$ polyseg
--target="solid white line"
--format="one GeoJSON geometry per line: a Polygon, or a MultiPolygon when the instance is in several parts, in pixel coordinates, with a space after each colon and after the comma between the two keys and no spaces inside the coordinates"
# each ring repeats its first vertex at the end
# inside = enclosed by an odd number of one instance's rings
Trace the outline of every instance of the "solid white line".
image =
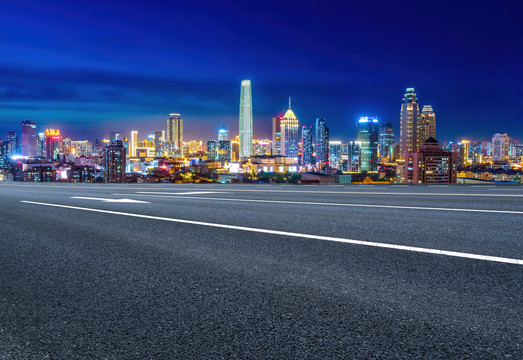
{"type": "Polygon", "coordinates": [[[174,193],[172,194],[181,195],[192,195],[209,194],[219,193],[223,193],[225,192],[207,191],[194,191],[192,192],[188,192],[174,193]]]}
{"type": "Polygon", "coordinates": [[[180,198],[204,200],[226,201],[239,202],[252,202],[269,203],[288,204],[311,205],[337,206],[354,207],[385,208],[401,209],[424,210],[446,211],[469,212],[492,213],[518,214],[523,216],[523,211],[507,210],[477,209],[442,208],[436,207],[421,207],[411,206],[389,205],[364,204],[344,203],[331,203],[296,201],[269,200],[253,199],[224,198],[208,197],[177,196],[179,194],[171,193],[167,193],[170,195],[155,195],[163,193],[143,192],[138,192],[135,194],[128,194],[114,193],[113,195],[130,197],[135,196],[150,197],[173,198],[180,198]]]}
{"type": "MultiPolygon", "coordinates": [[[[218,192],[248,192],[271,193],[301,193],[305,194],[309,193],[318,194],[348,194],[355,195],[359,194],[368,195],[380,195],[409,196],[453,196],[476,197],[523,197],[523,194],[503,194],[481,193],[466,194],[464,193],[417,193],[399,192],[359,191],[333,191],[311,190],[263,190],[247,189],[229,188],[228,190],[212,189],[201,189],[218,192]]],[[[176,194],[172,192],[154,192],[160,194],[176,194]]],[[[135,190],[135,188],[129,190],[135,190]]]]}
{"type": "Polygon", "coordinates": [[[198,221],[178,219],[131,213],[89,208],[65,205],[27,201],[21,201],[22,203],[79,210],[141,218],[203,226],[268,234],[310,239],[368,246],[415,252],[449,256],[453,257],[473,259],[487,261],[523,265],[523,259],[517,259],[475,254],[451,251],[391,244],[365,241],[332,237],[298,233],[264,229],[222,224],[211,223],[198,221]]]}

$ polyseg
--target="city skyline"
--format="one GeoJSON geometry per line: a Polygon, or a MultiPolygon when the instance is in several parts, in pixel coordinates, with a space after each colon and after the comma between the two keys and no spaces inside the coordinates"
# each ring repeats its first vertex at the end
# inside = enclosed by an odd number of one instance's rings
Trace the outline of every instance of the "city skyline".
{"type": "Polygon", "coordinates": [[[237,96],[241,79],[252,79],[254,138],[269,138],[271,130],[271,118],[280,114],[288,97],[292,95],[295,112],[302,125],[313,125],[316,118],[327,118],[332,135],[343,141],[354,138],[356,119],[371,114],[399,129],[398,102],[405,87],[415,87],[422,104],[431,104],[438,117],[438,140],[463,138],[488,139],[494,132],[506,132],[517,138],[523,138],[523,129],[518,123],[523,115],[519,82],[522,53],[517,32],[519,7],[506,3],[487,9],[452,3],[452,11],[444,4],[413,4],[410,12],[431,13],[432,17],[413,17],[413,46],[403,47],[404,26],[390,19],[405,17],[401,5],[382,2],[378,13],[371,4],[356,4],[301,2],[298,6],[287,3],[242,4],[241,8],[226,0],[219,5],[204,1],[187,4],[159,4],[156,8],[116,3],[109,5],[48,1],[44,7],[28,0],[23,4],[2,5],[0,28],[5,35],[0,44],[4,56],[0,65],[0,133],[4,134],[23,120],[32,120],[44,128],[60,128],[74,138],[84,137],[93,140],[112,130],[154,132],[171,112],[181,113],[190,126],[186,126],[185,138],[210,138],[222,123],[233,133],[237,132],[237,96]],[[157,17],[176,12],[183,31],[177,32],[156,21],[157,17]],[[360,31],[371,19],[375,26],[364,32],[360,31]],[[200,17],[199,9],[203,6],[213,10],[200,17]],[[41,22],[43,16],[52,22],[51,28],[41,22]],[[295,20],[283,21],[291,11],[295,20]],[[207,26],[205,31],[198,29],[203,23],[207,26]],[[236,26],[243,27],[240,35],[236,26]]]}

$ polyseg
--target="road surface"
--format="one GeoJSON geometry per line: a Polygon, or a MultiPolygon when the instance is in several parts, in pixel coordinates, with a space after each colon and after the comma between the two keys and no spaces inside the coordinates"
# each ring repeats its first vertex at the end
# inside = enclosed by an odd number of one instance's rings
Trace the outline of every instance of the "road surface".
{"type": "Polygon", "coordinates": [[[366,358],[518,359],[523,352],[523,238],[523,187],[516,186],[296,185],[156,184],[48,184],[0,183],[0,359],[139,359],[154,358],[177,359],[337,359],[366,358]]]}

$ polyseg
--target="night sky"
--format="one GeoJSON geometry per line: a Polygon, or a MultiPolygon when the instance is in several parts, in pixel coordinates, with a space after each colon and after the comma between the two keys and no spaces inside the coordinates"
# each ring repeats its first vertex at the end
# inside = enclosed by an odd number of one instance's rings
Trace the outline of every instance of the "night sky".
{"type": "Polygon", "coordinates": [[[48,127],[59,127],[67,137],[93,139],[107,137],[108,130],[140,130],[140,139],[157,130],[165,130],[165,118],[171,112],[181,113],[184,120],[184,139],[206,140],[216,138],[217,129],[223,124],[237,134],[241,79],[252,79],[253,88],[254,138],[270,138],[272,116],[285,113],[289,95],[301,125],[312,125],[316,117],[326,117],[332,140],[346,141],[355,139],[357,118],[364,115],[378,116],[381,122],[393,122],[398,137],[400,102],[406,87],[415,87],[421,104],[431,104],[436,112],[438,141],[463,139],[486,140],[499,130],[523,141],[523,1],[424,1],[283,1],[226,1],[166,1],[0,0],[0,138],[9,130],[20,132],[21,120],[36,120],[39,132],[48,127]]]}

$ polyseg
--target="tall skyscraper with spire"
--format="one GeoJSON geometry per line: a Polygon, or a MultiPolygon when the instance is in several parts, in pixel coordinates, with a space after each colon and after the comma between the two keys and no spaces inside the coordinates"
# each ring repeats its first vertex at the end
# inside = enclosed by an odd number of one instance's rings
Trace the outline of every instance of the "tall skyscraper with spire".
{"type": "Polygon", "coordinates": [[[419,105],[414,88],[407,88],[402,101],[400,113],[400,146],[401,156],[404,156],[404,152],[412,152],[417,150],[417,125],[419,114],[419,105]]]}
{"type": "Polygon", "coordinates": [[[240,158],[250,157],[252,154],[253,126],[252,98],[251,81],[249,80],[243,80],[241,83],[240,106],[239,115],[239,154],[240,158]]]}
{"type": "Polygon", "coordinates": [[[294,113],[291,108],[291,99],[289,96],[289,108],[284,115],[280,123],[281,133],[281,154],[284,156],[293,157],[297,157],[299,153],[299,121],[294,113]]]}

